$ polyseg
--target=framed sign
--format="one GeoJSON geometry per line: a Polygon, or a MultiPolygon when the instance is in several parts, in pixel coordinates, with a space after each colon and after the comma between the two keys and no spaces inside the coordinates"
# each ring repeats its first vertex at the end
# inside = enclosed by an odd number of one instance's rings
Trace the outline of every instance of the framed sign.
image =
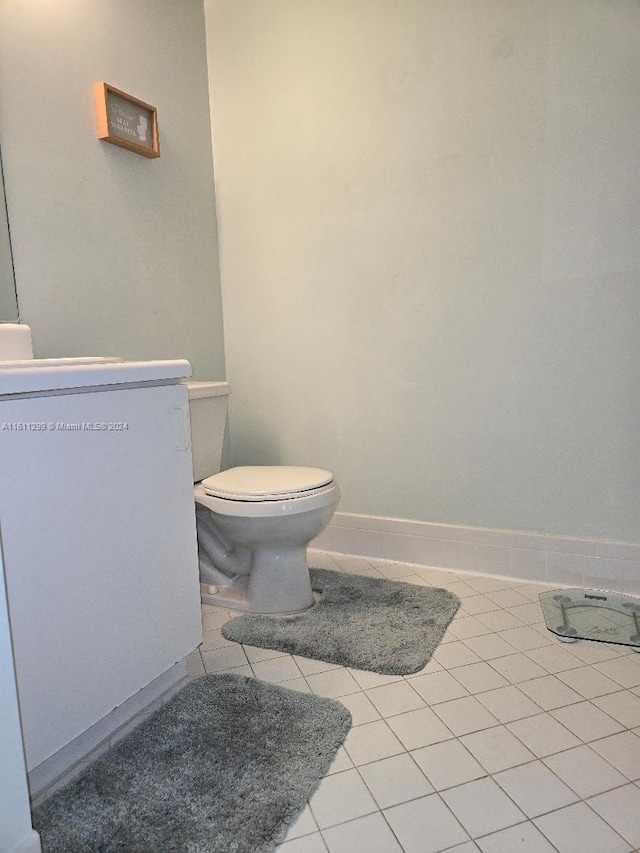
{"type": "Polygon", "coordinates": [[[160,157],[157,115],[156,108],[118,89],[103,82],[96,82],[93,87],[95,102],[98,138],[150,158],[160,157]]]}

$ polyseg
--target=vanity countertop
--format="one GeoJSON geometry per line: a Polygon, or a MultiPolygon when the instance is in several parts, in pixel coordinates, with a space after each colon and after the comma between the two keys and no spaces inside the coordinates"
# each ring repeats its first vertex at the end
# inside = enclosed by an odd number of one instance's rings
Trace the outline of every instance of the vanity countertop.
{"type": "Polygon", "coordinates": [[[123,385],[143,385],[152,383],[177,381],[192,376],[191,364],[186,360],[125,361],[113,358],[76,358],[72,359],[40,359],[0,362],[0,398],[21,394],[53,393],[85,388],[94,390],[100,386],[123,385]]]}

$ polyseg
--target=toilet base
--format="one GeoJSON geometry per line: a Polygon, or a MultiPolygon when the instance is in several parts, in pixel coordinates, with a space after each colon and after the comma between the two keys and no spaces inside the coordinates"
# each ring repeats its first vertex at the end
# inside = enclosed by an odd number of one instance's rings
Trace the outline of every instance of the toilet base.
{"type": "Polygon", "coordinates": [[[219,587],[219,592],[211,594],[209,584],[200,584],[202,604],[217,606],[245,612],[262,613],[265,615],[280,616],[287,616],[299,614],[305,612],[315,605],[317,598],[315,595],[313,602],[309,605],[297,610],[292,610],[264,613],[264,611],[256,608],[248,598],[246,587],[219,587]]]}
{"type": "MultiPolygon", "coordinates": [[[[301,497],[276,500],[245,501],[219,498],[205,493],[201,485],[195,488],[196,503],[209,511],[213,528],[227,549],[221,556],[212,553],[211,562],[223,576],[219,590],[202,589],[204,603],[260,614],[291,614],[304,612],[314,605],[307,556],[307,546],[327,525],[334,511],[340,496],[338,485],[332,482],[331,486],[301,497]],[[241,550],[246,559],[238,570],[233,563],[226,568],[227,557],[241,550]],[[217,558],[223,564],[216,565],[217,558]]],[[[210,583],[212,579],[205,574],[200,580],[210,583]]]]}

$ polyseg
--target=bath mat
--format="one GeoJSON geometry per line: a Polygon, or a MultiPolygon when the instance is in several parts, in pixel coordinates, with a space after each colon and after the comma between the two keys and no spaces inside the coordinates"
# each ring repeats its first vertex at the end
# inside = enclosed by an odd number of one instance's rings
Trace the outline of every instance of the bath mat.
{"type": "Polygon", "coordinates": [[[310,569],[312,588],[320,594],[320,599],[311,610],[295,616],[277,617],[254,614],[244,614],[229,621],[222,628],[222,635],[230,640],[384,674],[410,674],[421,670],[429,660],[461,603],[458,598],[447,590],[321,569],[310,569]]]}
{"type": "Polygon", "coordinates": [[[41,835],[43,853],[229,853],[264,853],[272,851],[326,772],[350,728],[351,717],[340,703],[236,675],[213,675],[193,680],[161,709],[92,764],[87,771],[34,811],[33,824],[41,835]]]}

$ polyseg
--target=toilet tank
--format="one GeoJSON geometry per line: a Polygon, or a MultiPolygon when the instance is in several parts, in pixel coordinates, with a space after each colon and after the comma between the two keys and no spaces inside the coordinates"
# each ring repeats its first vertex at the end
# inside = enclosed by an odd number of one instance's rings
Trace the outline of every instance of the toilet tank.
{"type": "Polygon", "coordinates": [[[222,451],[229,395],[231,390],[229,383],[222,381],[190,381],[185,382],[188,390],[192,456],[193,457],[194,483],[220,472],[222,451]]]}

